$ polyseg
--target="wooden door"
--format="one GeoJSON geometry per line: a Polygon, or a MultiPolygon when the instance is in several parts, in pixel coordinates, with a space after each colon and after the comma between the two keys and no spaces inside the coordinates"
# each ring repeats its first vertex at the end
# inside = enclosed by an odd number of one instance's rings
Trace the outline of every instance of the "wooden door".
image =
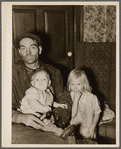
{"type": "MultiPolygon", "coordinates": [[[[14,5],[13,8],[13,43],[17,35],[24,32],[32,32],[38,34],[39,34],[42,39],[43,43],[43,51],[40,57],[40,59],[44,62],[51,64],[57,67],[61,70],[61,71],[64,78],[65,80],[69,72],[72,68],[73,70],[73,27],[73,6],[42,6],[36,5],[38,6],[24,5],[14,5]]],[[[13,48],[13,60],[15,63],[21,60],[21,59],[18,54],[16,49],[13,48]]]]}

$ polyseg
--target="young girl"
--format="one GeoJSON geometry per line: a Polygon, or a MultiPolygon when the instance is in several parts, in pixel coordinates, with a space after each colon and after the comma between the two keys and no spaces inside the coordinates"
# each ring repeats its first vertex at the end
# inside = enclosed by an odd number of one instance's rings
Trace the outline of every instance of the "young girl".
{"type": "Polygon", "coordinates": [[[68,91],[70,92],[73,103],[72,108],[72,115],[70,123],[72,125],[80,125],[80,127],[79,131],[80,135],[84,138],[95,138],[96,140],[96,126],[98,122],[101,110],[100,105],[99,107],[99,102],[97,98],[94,94],[91,93],[91,87],[90,87],[88,79],[84,71],[83,70],[75,69],[71,71],[68,77],[67,84],[68,91]]]}

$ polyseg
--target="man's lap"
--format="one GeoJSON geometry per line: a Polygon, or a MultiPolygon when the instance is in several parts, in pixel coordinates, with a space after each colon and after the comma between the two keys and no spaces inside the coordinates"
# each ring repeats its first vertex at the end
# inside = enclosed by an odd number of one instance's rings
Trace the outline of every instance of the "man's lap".
{"type": "Polygon", "coordinates": [[[68,144],[67,141],[64,140],[59,137],[53,133],[51,132],[44,132],[40,130],[35,130],[34,128],[26,126],[22,124],[12,124],[12,144],[68,144]]]}

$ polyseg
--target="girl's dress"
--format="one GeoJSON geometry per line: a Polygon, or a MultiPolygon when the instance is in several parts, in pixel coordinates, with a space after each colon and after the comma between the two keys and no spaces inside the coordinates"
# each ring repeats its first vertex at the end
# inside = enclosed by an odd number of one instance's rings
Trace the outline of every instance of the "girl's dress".
{"type": "Polygon", "coordinates": [[[71,120],[71,124],[75,124],[76,125],[80,124],[80,134],[84,137],[86,137],[86,134],[88,134],[88,131],[92,124],[94,119],[94,114],[99,114],[101,111],[101,109],[99,105],[99,102],[96,96],[93,94],[87,91],[85,91],[82,95],[80,99],[79,100],[79,105],[77,110],[77,114],[76,117],[72,118],[71,120]]]}

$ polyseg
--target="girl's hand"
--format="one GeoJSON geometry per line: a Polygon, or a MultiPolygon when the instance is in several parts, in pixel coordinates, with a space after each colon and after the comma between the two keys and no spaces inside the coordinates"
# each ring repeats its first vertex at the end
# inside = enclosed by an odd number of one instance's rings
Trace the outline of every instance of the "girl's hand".
{"type": "Polygon", "coordinates": [[[71,118],[70,123],[72,126],[74,124],[73,119],[74,118],[71,118]]]}
{"type": "Polygon", "coordinates": [[[79,100],[80,97],[82,93],[80,91],[76,91],[75,90],[74,95],[75,100],[79,100]]]}
{"type": "Polygon", "coordinates": [[[89,137],[92,138],[96,138],[95,128],[91,127],[90,126],[89,133],[89,137]]]}

